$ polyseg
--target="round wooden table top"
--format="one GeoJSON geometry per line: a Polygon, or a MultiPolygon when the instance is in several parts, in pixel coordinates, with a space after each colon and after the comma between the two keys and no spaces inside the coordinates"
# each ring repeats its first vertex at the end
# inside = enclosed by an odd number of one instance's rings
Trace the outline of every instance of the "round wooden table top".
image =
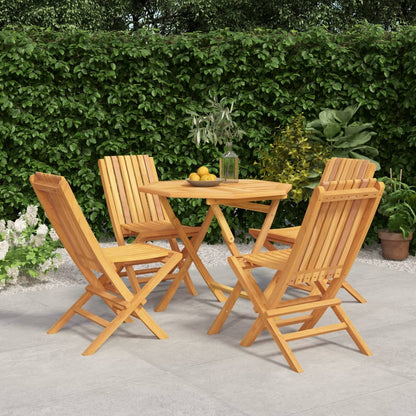
{"type": "Polygon", "coordinates": [[[291,184],[268,181],[249,179],[243,179],[236,182],[220,182],[218,186],[210,187],[201,187],[193,186],[186,180],[161,181],[146,185],[140,186],[139,191],[167,197],[178,198],[196,198],[207,199],[243,201],[268,200],[281,199],[285,198],[292,187],[291,184]]]}

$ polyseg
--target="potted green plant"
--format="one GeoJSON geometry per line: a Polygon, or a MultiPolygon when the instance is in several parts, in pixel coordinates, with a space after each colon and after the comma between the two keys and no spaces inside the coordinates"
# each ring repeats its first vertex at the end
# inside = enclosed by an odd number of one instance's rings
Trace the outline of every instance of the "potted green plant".
{"type": "Polygon", "coordinates": [[[205,108],[201,114],[191,111],[189,112],[192,125],[189,136],[198,147],[201,143],[210,143],[216,145],[225,143],[226,147],[225,153],[220,157],[220,178],[229,181],[238,181],[238,157],[232,149],[232,145],[233,139],[240,138],[244,133],[238,126],[233,117],[234,102],[229,106],[226,97],[219,100],[215,97],[212,99],[208,99],[209,105],[205,108]]]}
{"type": "Polygon", "coordinates": [[[416,191],[410,186],[402,182],[402,171],[400,171],[399,179],[393,177],[390,169],[390,177],[383,177],[379,179],[385,183],[385,190],[379,206],[379,212],[385,219],[385,228],[379,229],[378,232],[382,247],[382,253],[384,258],[392,260],[403,260],[407,258],[409,253],[409,245],[416,227],[416,191]]]}

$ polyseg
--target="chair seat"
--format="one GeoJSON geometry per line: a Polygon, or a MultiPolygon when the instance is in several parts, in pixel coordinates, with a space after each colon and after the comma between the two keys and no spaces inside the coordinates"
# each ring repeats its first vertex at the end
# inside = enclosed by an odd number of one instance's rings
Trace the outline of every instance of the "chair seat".
{"type": "MultiPolygon", "coordinates": [[[[287,245],[293,245],[297,237],[300,228],[301,227],[298,226],[294,227],[285,228],[277,229],[272,229],[268,232],[267,236],[267,240],[269,241],[287,245]]],[[[259,229],[249,229],[250,235],[257,239],[259,234],[261,230],[259,229]]]]}
{"type": "Polygon", "coordinates": [[[163,260],[171,251],[154,245],[137,243],[128,245],[111,247],[103,248],[103,251],[107,259],[116,264],[136,264],[138,261],[143,262],[157,262],[158,259],[163,260]]]}
{"type": "Polygon", "coordinates": [[[248,262],[252,265],[256,266],[260,265],[264,267],[280,270],[284,268],[291,253],[291,249],[286,249],[282,250],[278,250],[258,253],[254,254],[250,254],[242,256],[243,259],[248,262]]]}
{"type": "MultiPolygon", "coordinates": [[[[139,239],[148,240],[152,240],[173,238],[177,238],[179,237],[177,229],[168,221],[150,221],[145,223],[137,223],[121,224],[123,231],[127,231],[133,235],[138,235],[139,239]]],[[[184,229],[188,237],[192,237],[197,235],[200,231],[200,227],[183,226],[184,229]]]]}

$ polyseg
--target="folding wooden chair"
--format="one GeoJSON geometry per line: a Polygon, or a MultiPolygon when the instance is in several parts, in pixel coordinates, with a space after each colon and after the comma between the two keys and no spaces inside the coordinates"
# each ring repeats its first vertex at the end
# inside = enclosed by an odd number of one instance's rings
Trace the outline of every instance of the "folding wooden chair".
{"type": "MultiPolygon", "coordinates": [[[[130,155],[128,156],[108,156],[98,161],[104,191],[111,220],[117,243],[121,246],[126,244],[125,239],[129,237],[135,237],[135,242],[141,242],[163,240],[168,240],[172,250],[180,252],[177,240],[179,236],[177,231],[168,218],[157,195],[140,192],[140,186],[159,181],[153,159],[147,155],[130,155]]],[[[184,279],[185,284],[190,294],[197,295],[196,290],[187,270],[184,279]]],[[[183,226],[188,238],[194,237],[200,232],[200,227],[183,226]]],[[[163,298],[155,310],[160,311],[166,309],[167,303],[163,298]]],[[[164,280],[174,279],[176,274],[170,273],[164,280]]],[[[138,281],[143,282],[147,280],[143,278],[138,281]]]]}
{"type": "Polygon", "coordinates": [[[229,258],[229,262],[238,279],[236,286],[208,332],[210,334],[218,333],[243,289],[251,301],[258,316],[255,322],[240,344],[247,347],[253,343],[262,330],[267,329],[277,344],[292,369],[298,372],[303,370],[288,345],[289,341],[341,330],[347,331],[362,353],[372,355],[370,350],[341,307],[341,300],[335,297],[347,275],[359,251],[370,226],[384,189],[384,184],[373,179],[332,182],[325,183],[314,190],[304,219],[293,247],[289,249],[269,251],[229,258]],[[266,267],[277,271],[266,289],[262,292],[251,271],[255,267],[266,267]],[[313,288],[310,293],[302,297],[293,299],[282,299],[290,284],[312,284],[313,288]],[[319,327],[315,326],[330,307],[340,322],[319,327]],[[280,327],[291,326],[301,324],[300,329],[285,333],[280,332],[280,327]]]}
{"type": "MultiPolygon", "coordinates": [[[[327,162],[319,184],[330,181],[337,181],[359,179],[369,179],[373,177],[376,168],[375,164],[371,163],[367,160],[359,159],[337,158],[332,158],[327,162]]],[[[300,227],[293,227],[278,229],[272,229],[268,232],[264,246],[270,250],[277,250],[273,243],[277,243],[292,246],[296,240],[300,227]]],[[[365,298],[352,287],[346,280],[343,284],[343,288],[353,296],[358,301],[362,303],[366,302],[365,298]]],[[[250,229],[249,232],[253,237],[257,239],[260,229],[250,229]]],[[[304,285],[303,289],[307,289],[309,285],[304,285]]]]}
{"type": "Polygon", "coordinates": [[[120,325],[123,321],[128,322],[132,321],[131,317],[139,318],[158,339],[168,338],[165,333],[148,314],[143,307],[149,294],[181,260],[182,254],[159,247],[146,244],[137,244],[119,247],[101,248],[93,234],[67,182],[64,177],[42,173],[37,173],[30,177],[30,181],[46,214],[56,231],[62,243],[77,266],[88,282],[84,293],[49,330],[49,334],[58,332],[74,315],[78,314],[104,327],[102,331],[82,354],[85,355],[93,354],[111,335],[120,325]],[[94,295],[99,296],[116,315],[111,322],[83,308],[83,307],[94,295]],[[140,288],[137,282],[133,266],[147,263],[163,263],[162,267],[149,278],[147,284],[140,288]],[[117,272],[124,267],[127,269],[129,278],[133,291],[128,288],[117,272]]]}

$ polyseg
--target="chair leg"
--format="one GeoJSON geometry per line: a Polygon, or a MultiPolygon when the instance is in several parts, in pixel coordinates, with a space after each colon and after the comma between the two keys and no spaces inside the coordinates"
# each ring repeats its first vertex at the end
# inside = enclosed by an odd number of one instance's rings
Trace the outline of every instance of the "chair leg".
{"type": "Polygon", "coordinates": [[[177,273],[181,273],[182,277],[178,275],[176,277],[172,282],[169,287],[168,289],[155,309],[156,312],[164,311],[173,297],[180,285],[180,284],[184,278],[186,273],[186,271],[182,271],[177,273]]]}
{"type": "Polygon", "coordinates": [[[75,309],[81,307],[90,300],[93,295],[92,293],[86,292],[85,292],[58,320],[47,332],[49,334],[54,334],[58,332],[75,314],[75,309]]]}
{"type": "Polygon", "coordinates": [[[198,295],[198,293],[191,278],[189,273],[187,272],[186,272],[183,280],[189,293],[190,294],[194,296],[198,295]]]}
{"type": "Polygon", "coordinates": [[[134,266],[126,266],[125,268],[129,281],[134,293],[139,293],[141,289],[137,279],[136,273],[133,267],[134,266]]]}
{"type": "Polygon", "coordinates": [[[118,314],[110,323],[85,350],[85,351],[81,354],[85,356],[94,354],[102,345],[114,332],[121,324],[130,314],[132,308],[128,308],[118,313],[118,314]]]}
{"type": "Polygon", "coordinates": [[[361,352],[366,355],[371,356],[372,352],[348,317],[347,315],[340,305],[332,307],[333,311],[341,322],[343,322],[347,325],[346,329],[349,334],[361,352]]]}
{"type": "Polygon", "coordinates": [[[169,337],[168,336],[151,317],[144,308],[141,307],[136,309],[133,313],[133,315],[140,319],[143,323],[157,338],[162,339],[166,339],[169,337]]]}
{"type": "Polygon", "coordinates": [[[365,303],[367,302],[365,298],[354,288],[347,282],[345,280],[342,286],[343,290],[344,289],[354,297],[357,301],[361,303],[365,303]]]}
{"type": "Polygon", "coordinates": [[[265,325],[260,317],[257,317],[257,318],[254,323],[244,337],[240,343],[241,346],[247,347],[252,345],[262,331],[266,329],[265,325]]]}
{"type": "Polygon", "coordinates": [[[274,318],[264,318],[264,323],[266,324],[267,328],[275,341],[279,348],[289,365],[291,369],[299,373],[304,371],[303,370],[291,349],[281,333],[278,327],[274,322],[274,318]]]}
{"type": "Polygon", "coordinates": [[[117,316],[112,320],[82,354],[83,355],[93,355],[102,345],[127,318],[131,315],[135,316],[140,319],[151,332],[160,339],[165,339],[169,337],[156,323],[144,309],[142,306],[138,306],[142,301],[143,296],[138,296],[129,307],[118,312],[117,316]]]}
{"type": "Polygon", "coordinates": [[[228,316],[239,297],[241,293],[242,289],[240,282],[237,282],[234,288],[230,294],[221,311],[218,315],[208,331],[208,335],[216,334],[220,331],[228,316]]]}
{"type": "MultiPolygon", "coordinates": [[[[186,286],[189,293],[194,296],[198,295],[198,293],[188,272],[186,272],[184,276],[184,282],[186,286]]],[[[177,240],[175,239],[169,239],[169,243],[171,247],[174,251],[180,252],[179,246],[177,240]]],[[[182,260],[181,264],[184,261],[182,260]]]]}

